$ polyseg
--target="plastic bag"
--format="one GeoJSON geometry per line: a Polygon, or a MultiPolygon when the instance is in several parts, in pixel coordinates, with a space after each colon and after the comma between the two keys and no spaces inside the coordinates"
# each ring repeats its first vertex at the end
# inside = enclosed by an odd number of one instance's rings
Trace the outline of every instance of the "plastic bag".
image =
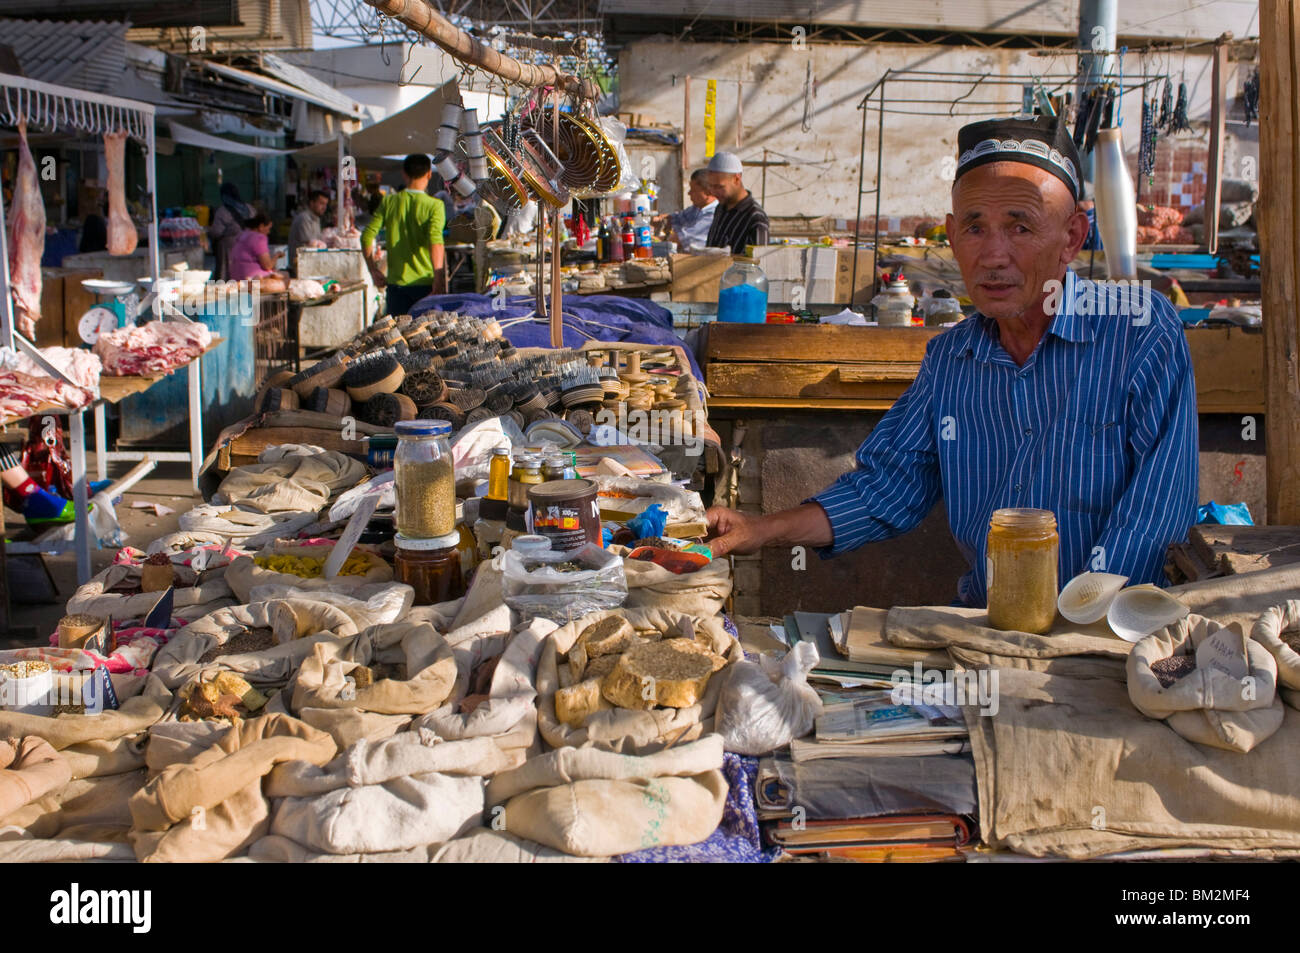
{"type": "Polygon", "coordinates": [[[819,655],[813,642],[800,642],[780,660],[762,655],[758,664],[748,661],[738,662],[722,691],[719,702],[718,731],[723,735],[726,751],[749,755],[765,755],[808,733],[823,710],[821,699],[807,681],[808,674],[819,661],[819,655]]]}
{"type": "Polygon", "coordinates": [[[495,566],[503,572],[502,587],[504,601],[527,622],[539,617],[563,624],[592,612],[616,608],[625,602],[628,592],[622,558],[594,545],[589,545],[574,553],[552,552],[526,558],[512,550],[499,554],[495,566]]]}
{"type": "Polygon", "coordinates": [[[1225,525],[1254,525],[1247,504],[1243,503],[1229,504],[1220,504],[1213,501],[1199,507],[1196,520],[1198,524],[1209,523],[1225,525]]]}

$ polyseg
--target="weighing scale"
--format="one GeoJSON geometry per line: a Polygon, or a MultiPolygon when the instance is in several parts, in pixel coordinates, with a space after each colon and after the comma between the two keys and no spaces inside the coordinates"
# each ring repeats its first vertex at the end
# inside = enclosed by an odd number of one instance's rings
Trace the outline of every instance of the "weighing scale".
{"type": "Polygon", "coordinates": [[[77,325],[80,339],[88,345],[94,345],[101,334],[126,326],[129,318],[133,324],[140,311],[140,304],[136,282],[92,278],[81,280],[82,287],[97,297],[98,303],[81,316],[77,325]]]}

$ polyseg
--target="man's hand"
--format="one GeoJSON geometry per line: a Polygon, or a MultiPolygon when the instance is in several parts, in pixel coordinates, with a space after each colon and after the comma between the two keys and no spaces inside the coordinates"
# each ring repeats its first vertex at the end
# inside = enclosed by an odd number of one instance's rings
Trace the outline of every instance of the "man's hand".
{"type": "Polygon", "coordinates": [[[751,554],[759,551],[767,541],[764,517],[745,513],[725,507],[711,507],[706,513],[709,532],[707,543],[715,558],[733,554],[751,554]]]}

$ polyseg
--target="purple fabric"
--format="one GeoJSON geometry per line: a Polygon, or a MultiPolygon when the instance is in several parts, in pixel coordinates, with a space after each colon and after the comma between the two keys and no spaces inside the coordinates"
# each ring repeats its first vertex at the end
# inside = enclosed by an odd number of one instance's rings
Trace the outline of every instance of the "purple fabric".
{"type": "MultiPolygon", "coordinates": [[[[613,342],[640,343],[663,346],[682,346],[689,361],[692,373],[698,380],[703,378],[694,356],[672,329],[672,313],[647,299],[599,295],[563,295],[563,340],[565,347],[578,348],[590,339],[613,342]]],[[[500,321],[526,316],[534,311],[534,300],[529,296],[510,297],[505,308],[495,308],[493,296],[477,294],[429,295],[411,307],[411,314],[416,316],[430,310],[453,311],[482,318],[496,317],[500,321]]],[[[516,347],[546,347],[550,345],[549,322],[536,320],[504,328],[505,337],[516,347]]]]}

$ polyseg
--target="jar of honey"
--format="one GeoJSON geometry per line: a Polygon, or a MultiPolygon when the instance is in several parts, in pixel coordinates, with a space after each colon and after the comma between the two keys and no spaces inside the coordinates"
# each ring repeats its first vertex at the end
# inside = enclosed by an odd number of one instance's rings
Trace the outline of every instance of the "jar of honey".
{"type": "Polygon", "coordinates": [[[528,505],[528,491],[531,486],[544,482],[542,471],[542,459],[539,455],[525,454],[517,459],[512,470],[508,483],[507,498],[510,506],[519,509],[526,509],[528,505]]]}
{"type": "Polygon", "coordinates": [[[1036,634],[1046,633],[1053,625],[1057,613],[1059,540],[1054,514],[1047,510],[1024,508],[997,509],[992,515],[987,542],[986,566],[989,626],[1001,630],[1013,630],[1036,634]]]}
{"type": "Polygon", "coordinates": [[[465,594],[464,578],[462,573],[461,536],[457,530],[445,536],[432,538],[409,538],[401,534],[396,535],[395,579],[412,586],[415,591],[413,604],[419,606],[436,604],[459,598],[465,594]]]}

